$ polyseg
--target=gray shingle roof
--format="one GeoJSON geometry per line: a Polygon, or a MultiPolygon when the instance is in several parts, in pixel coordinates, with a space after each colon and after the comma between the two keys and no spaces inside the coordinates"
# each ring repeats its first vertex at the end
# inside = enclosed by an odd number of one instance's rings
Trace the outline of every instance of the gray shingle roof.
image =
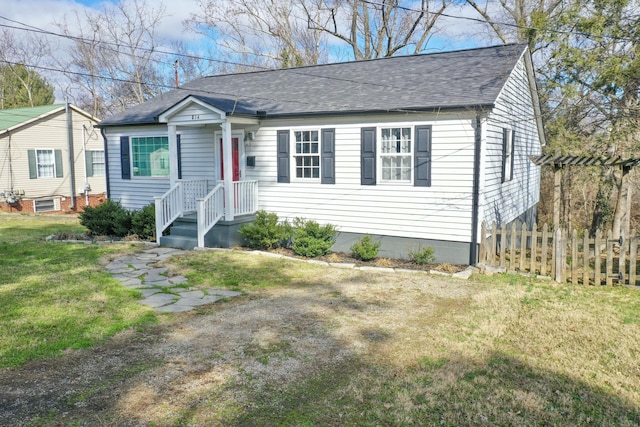
{"type": "Polygon", "coordinates": [[[526,45],[513,44],[448,52],[395,57],[371,60],[206,77],[195,80],[103,121],[100,126],[106,126],[157,122],[157,116],[188,96],[192,95],[230,115],[257,115],[259,110],[265,112],[267,117],[315,114],[344,114],[348,113],[443,109],[492,105],[515,65],[526,49],[526,45]]]}

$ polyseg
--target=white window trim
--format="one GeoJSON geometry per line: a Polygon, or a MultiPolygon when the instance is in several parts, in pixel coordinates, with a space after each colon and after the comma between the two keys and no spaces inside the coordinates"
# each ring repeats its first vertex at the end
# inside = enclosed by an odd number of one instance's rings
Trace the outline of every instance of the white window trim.
{"type": "Polygon", "coordinates": [[[418,124],[399,124],[394,123],[390,124],[377,126],[376,145],[376,177],[377,184],[388,185],[403,185],[412,186],[414,181],[414,174],[415,138],[415,128],[418,124]],[[410,144],[410,153],[406,154],[397,154],[393,157],[404,156],[410,156],[410,176],[409,180],[383,180],[382,157],[392,157],[392,156],[382,154],[382,129],[392,129],[396,128],[409,128],[411,133],[410,144]]]}
{"type": "Polygon", "coordinates": [[[296,128],[290,129],[290,178],[292,182],[321,183],[322,165],[322,140],[321,128],[309,127],[304,127],[302,128],[296,128]],[[296,132],[317,132],[317,136],[318,152],[305,154],[306,153],[296,154],[296,132]],[[297,177],[297,171],[296,158],[299,157],[310,157],[314,156],[318,157],[318,177],[297,177]]]}
{"type": "MultiPolygon", "coordinates": [[[[507,144],[508,150],[501,149],[501,169],[505,170],[501,178],[503,183],[505,183],[513,180],[514,174],[514,166],[515,166],[513,157],[515,153],[514,134],[514,130],[509,127],[503,127],[503,138],[506,129],[507,144]]],[[[504,142],[501,137],[502,146],[504,142]]]]}
{"type": "MultiPolygon", "coordinates": [[[[143,176],[135,174],[134,159],[133,140],[136,139],[147,138],[166,137],[168,141],[168,133],[162,133],[160,134],[148,134],[133,136],[129,136],[129,140],[130,158],[130,175],[132,180],[144,180],[151,179],[155,180],[170,179],[170,164],[169,166],[169,174],[161,176],[143,176]]],[[[166,148],[169,149],[169,147],[166,148]]]]}
{"type": "Polygon", "coordinates": [[[102,177],[106,176],[106,162],[104,149],[100,150],[87,150],[92,152],[91,156],[93,175],[93,177],[102,177]],[[93,161],[94,159],[93,157],[95,152],[101,152],[102,154],[102,161],[101,165],[103,166],[103,174],[99,175],[95,173],[95,164],[97,164],[93,161]]]}
{"type": "MultiPolygon", "coordinates": [[[[56,158],[55,149],[43,148],[35,149],[36,173],[36,179],[45,179],[56,178],[57,174],[56,167],[56,158]],[[40,167],[39,169],[40,164],[38,160],[38,152],[42,151],[50,151],[52,155],[52,161],[53,167],[52,172],[53,170],[52,176],[41,176],[40,173],[40,167]]],[[[34,207],[35,210],[35,204],[34,207]]]]}

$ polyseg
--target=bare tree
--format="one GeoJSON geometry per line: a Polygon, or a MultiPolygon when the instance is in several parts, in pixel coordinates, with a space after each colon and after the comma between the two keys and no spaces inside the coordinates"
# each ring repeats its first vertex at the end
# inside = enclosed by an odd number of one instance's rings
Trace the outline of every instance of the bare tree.
{"type": "Polygon", "coordinates": [[[200,3],[201,13],[193,15],[183,23],[188,29],[211,38],[222,56],[227,59],[227,68],[233,71],[263,67],[282,67],[315,64],[324,60],[326,56],[321,33],[307,26],[306,15],[303,2],[294,0],[230,0],[223,2],[212,0],[200,3]]]}
{"type": "Polygon", "coordinates": [[[454,2],[449,0],[410,2],[394,0],[313,0],[308,2],[302,2],[310,28],[333,37],[347,44],[356,60],[393,56],[401,52],[412,54],[420,53],[424,50],[438,20],[447,7],[454,2]]]}
{"type": "Polygon", "coordinates": [[[53,89],[33,67],[38,67],[44,64],[46,60],[50,55],[50,47],[45,37],[35,33],[26,32],[19,40],[9,28],[2,28],[0,32],[0,65],[1,69],[0,78],[0,109],[18,106],[32,106],[53,103],[53,89]],[[23,94],[26,98],[17,104],[9,99],[17,93],[23,94]]]}
{"type": "Polygon", "coordinates": [[[123,110],[130,106],[143,102],[167,89],[167,75],[172,74],[173,61],[168,55],[157,52],[158,37],[157,32],[161,25],[165,10],[163,5],[153,6],[142,0],[126,0],[113,4],[106,4],[101,12],[93,12],[86,10],[71,17],[73,24],[65,22],[57,24],[63,33],[74,42],[67,48],[71,59],[70,63],[58,64],[64,68],[70,83],[68,90],[73,93],[74,97],[85,102],[90,101],[90,105],[86,105],[97,117],[123,110]],[[72,89],[75,86],[83,89],[80,93],[72,89]]]}

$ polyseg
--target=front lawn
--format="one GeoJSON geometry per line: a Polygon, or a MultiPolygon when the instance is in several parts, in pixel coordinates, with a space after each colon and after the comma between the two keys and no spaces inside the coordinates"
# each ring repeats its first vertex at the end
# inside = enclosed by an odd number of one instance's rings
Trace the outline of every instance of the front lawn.
{"type": "Polygon", "coordinates": [[[62,218],[58,217],[2,215],[0,219],[0,367],[17,366],[29,360],[60,355],[66,349],[76,349],[90,346],[124,329],[151,321],[155,317],[151,311],[135,303],[137,293],[124,288],[102,269],[100,261],[124,252],[138,249],[129,244],[108,245],[46,242],[45,237],[58,233],[81,233],[85,231],[74,217],[62,218]]]}

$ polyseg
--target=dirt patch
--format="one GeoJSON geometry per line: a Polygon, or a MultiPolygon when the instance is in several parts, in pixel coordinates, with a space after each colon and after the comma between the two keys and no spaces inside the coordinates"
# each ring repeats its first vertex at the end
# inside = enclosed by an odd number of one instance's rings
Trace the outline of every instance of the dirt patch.
{"type": "Polygon", "coordinates": [[[436,322],[465,306],[470,299],[470,288],[464,283],[428,276],[398,273],[390,274],[318,267],[316,271],[322,283],[315,286],[273,288],[255,291],[244,297],[210,305],[192,312],[161,317],[161,324],[141,331],[127,331],[92,349],[65,352],[60,358],[31,362],[21,367],[0,370],[0,425],[109,425],[148,426],[181,425],[180,420],[194,420],[188,425],[221,425],[251,411],[261,400],[270,398],[277,387],[288,387],[315,375],[335,371],[341,374],[367,359],[374,349],[378,351],[412,334],[414,313],[431,316],[431,321],[436,322]],[[443,306],[437,302],[451,301],[443,306]]]}

